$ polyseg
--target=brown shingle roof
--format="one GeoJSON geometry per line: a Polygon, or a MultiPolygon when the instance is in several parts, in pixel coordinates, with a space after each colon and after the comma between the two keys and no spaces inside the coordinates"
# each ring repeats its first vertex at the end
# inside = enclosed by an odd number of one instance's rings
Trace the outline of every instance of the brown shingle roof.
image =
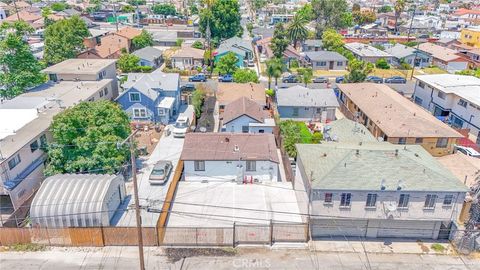
{"type": "Polygon", "coordinates": [[[255,120],[261,123],[264,119],[268,117],[268,115],[259,104],[245,97],[242,97],[226,105],[223,115],[223,124],[227,123],[243,115],[246,115],[255,120]]]}
{"type": "Polygon", "coordinates": [[[355,104],[365,113],[368,118],[372,121],[389,137],[414,137],[429,138],[450,137],[459,138],[463,137],[462,135],[437,119],[428,112],[399,94],[386,85],[371,83],[355,83],[353,84],[338,84],[339,89],[355,104]]]}
{"type": "Polygon", "coordinates": [[[242,97],[246,97],[249,99],[253,100],[262,106],[264,106],[266,102],[265,93],[265,88],[261,84],[251,83],[222,83],[218,84],[217,95],[217,99],[220,105],[226,105],[229,103],[242,97]]]}
{"type": "Polygon", "coordinates": [[[268,160],[279,164],[279,161],[275,141],[273,134],[258,134],[236,133],[188,133],[187,132],[180,160],[217,160],[221,161],[230,160],[254,160],[263,161],[268,160]]]}
{"type": "Polygon", "coordinates": [[[121,29],[114,33],[120,36],[122,36],[127,38],[130,40],[139,35],[142,33],[142,30],[140,29],[130,27],[126,27],[121,29]]]}
{"type": "Polygon", "coordinates": [[[432,55],[432,56],[445,62],[448,62],[456,60],[462,57],[458,56],[460,55],[457,55],[457,51],[444,47],[431,43],[426,42],[428,43],[423,43],[419,45],[419,49],[432,55]]]}
{"type": "Polygon", "coordinates": [[[18,20],[18,18],[19,16],[21,21],[22,20],[28,23],[32,23],[42,18],[43,17],[37,14],[26,11],[19,11],[17,17],[17,13],[15,13],[5,19],[5,21],[9,22],[13,22],[18,20]]]}
{"type": "Polygon", "coordinates": [[[182,47],[182,48],[175,52],[172,56],[172,58],[178,57],[179,58],[184,58],[203,59],[204,57],[204,50],[190,47],[182,47]]]}

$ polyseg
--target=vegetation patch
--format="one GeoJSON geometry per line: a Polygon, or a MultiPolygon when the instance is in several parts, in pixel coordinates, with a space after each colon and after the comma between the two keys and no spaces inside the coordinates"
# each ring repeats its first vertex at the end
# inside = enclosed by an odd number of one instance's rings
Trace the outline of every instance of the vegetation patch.
{"type": "Polygon", "coordinates": [[[8,251],[25,252],[33,252],[44,251],[48,248],[44,245],[36,244],[32,243],[28,243],[26,244],[16,244],[8,247],[8,251]]]}
{"type": "Polygon", "coordinates": [[[167,257],[170,262],[175,262],[179,261],[184,258],[192,257],[207,256],[214,256],[216,257],[221,256],[228,257],[237,255],[237,250],[234,248],[166,248],[165,251],[167,257]]]}
{"type": "Polygon", "coordinates": [[[437,252],[442,253],[445,251],[445,247],[442,245],[438,243],[435,243],[431,245],[431,249],[437,252]]]}
{"type": "Polygon", "coordinates": [[[303,144],[318,143],[324,138],[321,132],[314,132],[313,134],[304,122],[299,122],[291,120],[286,120],[281,122],[280,123],[280,129],[283,140],[285,150],[290,157],[296,157],[297,153],[296,151],[295,144],[303,144]]]}

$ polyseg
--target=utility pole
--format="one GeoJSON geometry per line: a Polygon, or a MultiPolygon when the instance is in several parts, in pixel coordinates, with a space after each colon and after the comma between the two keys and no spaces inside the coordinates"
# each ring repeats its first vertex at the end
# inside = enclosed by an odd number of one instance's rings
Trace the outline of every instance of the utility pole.
{"type": "Polygon", "coordinates": [[[13,0],[13,2],[15,10],[17,16],[17,20],[20,21],[21,20],[19,15],[18,8],[16,2],[16,0],[13,0]]]}
{"type": "Polygon", "coordinates": [[[113,11],[114,18],[115,20],[116,30],[118,33],[119,28],[118,30],[118,19],[116,13],[116,9],[115,0],[112,1],[113,7],[113,11]]]}
{"type": "Polygon", "coordinates": [[[142,226],[140,210],[139,204],[138,187],[137,182],[136,163],[135,152],[134,137],[138,130],[133,131],[123,142],[118,144],[118,147],[128,142],[130,150],[131,160],[132,173],[134,192],[134,200],[135,208],[136,222],[138,237],[139,260],[140,266],[139,270],[145,270],[143,243],[142,226]]]}

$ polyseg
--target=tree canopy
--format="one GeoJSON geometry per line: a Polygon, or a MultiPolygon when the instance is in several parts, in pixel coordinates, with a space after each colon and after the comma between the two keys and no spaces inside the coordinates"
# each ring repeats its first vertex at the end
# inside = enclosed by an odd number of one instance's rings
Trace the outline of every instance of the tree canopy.
{"type": "Polygon", "coordinates": [[[287,48],[290,43],[290,41],[288,38],[288,33],[286,29],[285,28],[283,23],[276,23],[274,31],[273,36],[271,40],[270,47],[272,51],[274,56],[277,58],[283,58],[283,54],[287,48]]]}
{"type": "Polygon", "coordinates": [[[233,75],[233,74],[236,70],[238,68],[236,64],[237,64],[238,60],[237,56],[232,52],[228,52],[228,53],[221,57],[220,58],[216,64],[216,71],[220,74],[225,75],[223,74],[228,74],[233,75]]]}
{"type": "Polygon", "coordinates": [[[299,68],[297,71],[298,74],[301,82],[303,82],[305,85],[306,88],[309,82],[310,84],[313,78],[313,72],[312,68],[306,67],[308,68],[299,68]]]}
{"type": "Polygon", "coordinates": [[[338,29],[345,27],[350,26],[351,22],[351,15],[348,11],[348,5],[346,0],[312,0],[312,6],[315,14],[315,18],[317,23],[316,28],[317,33],[317,37],[321,37],[324,30],[330,28],[338,29]]]}
{"type": "Polygon", "coordinates": [[[117,65],[120,70],[125,73],[131,72],[135,71],[139,63],[140,59],[138,56],[132,54],[124,53],[126,54],[122,54],[117,62],[117,65]]]}
{"type": "Polygon", "coordinates": [[[60,20],[48,26],[45,31],[45,38],[44,61],[48,64],[55,64],[70,58],[75,58],[81,50],[83,50],[84,46],[83,42],[84,38],[90,36],[86,23],[78,16],[73,16],[72,18],[60,20]]]}
{"type": "Polygon", "coordinates": [[[241,18],[238,0],[215,0],[210,8],[206,7],[201,10],[200,15],[200,30],[204,36],[206,36],[207,24],[209,25],[211,37],[217,44],[219,41],[236,36],[241,36],[243,33],[243,29],[240,23],[241,18]]]}
{"type": "Polygon", "coordinates": [[[63,2],[55,2],[53,3],[52,3],[50,7],[52,10],[57,12],[62,11],[68,8],[69,7],[68,4],[67,4],[63,2]]]}
{"type": "Polygon", "coordinates": [[[126,13],[133,13],[135,12],[135,8],[133,6],[129,5],[126,5],[121,8],[121,12],[126,13]]]}
{"type": "Polygon", "coordinates": [[[346,81],[350,83],[354,83],[361,82],[365,81],[365,80],[368,75],[373,69],[373,64],[371,63],[355,59],[349,61],[348,66],[349,73],[346,77],[346,81]]]}
{"type": "Polygon", "coordinates": [[[303,16],[298,14],[297,13],[289,24],[288,23],[287,30],[289,39],[293,42],[294,49],[295,48],[297,48],[298,42],[304,41],[308,36],[308,30],[306,27],[307,22],[308,24],[308,20],[303,16]]]}
{"type": "Polygon", "coordinates": [[[0,72],[0,84],[6,89],[0,90],[0,96],[8,98],[12,98],[22,93],[28,88],[35,86],[45,81],[45,76],[41,72],[43,67],[33,55],[28,44],[24,38],[25,35],[33,32],[33,28],[23,21],[18,21],[11,23],[3,23],[0,28],[0,35],[4,36],[0,41],[0,66],[2,66],[2,72],[0,72]]]}
{"type": "Polygon", "coordinates": [[[266,74],[268,78],[268,89],[271,89],[271,79],[275,77],[275,85],[277,85],[277,81],[278,79],[282,74],[283,70],[285,66],[281,58],[274,58],[269,60],[266,63],[266,74]]]}
{"type": "Polygon", "coordinates": [[[153,13],[166,16],[169,15],[175,16],[177,13],[175,6],[171,4],[154,4],[152,8],[153,13]]]}
{"type": "Polygon", "coordinates": [[[129,136],[130,132],[129,121],[128,115],[122,110],[118,104],[108,101],[103,100],[92,102],[83,102],[62,112],[54,117],[51,128],[54,143],[47,147],[48,160],[45,175],[52,175],[60,173],[83,173],[87,172],[112,174],[118,173],[129,157],[129,152],[127,144],[117,149],[117,144],[129,136]]]}
{"type": "Polygon", "coordinates": [[[250,83],[248,82],[258,83],[259,81],[259,79],[256,72],[254,70],[248,69],[238,69],[234,72],[233,77],[235,82],[238,83],[250,83]]]}
{"type": "Polygon", "coordinates": [[[134,50],[137,50],[145,47],[152,46],[154,43],[153,37],[148,31],[144,30],[142,30],[141,34],[137,36],[132,39],[132,43],[134,50]]]}

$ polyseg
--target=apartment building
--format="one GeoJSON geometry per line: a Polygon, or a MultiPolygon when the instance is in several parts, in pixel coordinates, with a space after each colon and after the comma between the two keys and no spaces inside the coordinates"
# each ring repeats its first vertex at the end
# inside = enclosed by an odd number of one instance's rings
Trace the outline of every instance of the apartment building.
{"type": "Polygon", "coordinates": [[[449,154],[453,152],[453,148],[459,139],[464,137],[459,133],[427,112],[386,85],[370,83],[356,83],[354,84],[338,84],[341,109],[349,119],[356,120],[366,126],[373,135],[380,140],[387,141],[394,144],[415,144],[422,145],[428,152],[434,156],[441,156],[449,154]]]}
{"type": "Polygon", "coordinates": [[[480,48],[480,26],[475,26],[477,27],[472,27],[466,28],[461,30],[460,39],[461,42],[466,45],[478,48],[480,48]]]}
{"type": "Polygon", "coordinates": [[[417,80],[413,97],[415,103],[421,106],[431,112],[436,117],[448,120],[451,126],[460,129],[470,129],[470,133],[478,138],[476,144],[480,144],[480,108],[480,79],[472,76],[457,75],[451,74],[423,75],[414,76],[417,80]]]}

